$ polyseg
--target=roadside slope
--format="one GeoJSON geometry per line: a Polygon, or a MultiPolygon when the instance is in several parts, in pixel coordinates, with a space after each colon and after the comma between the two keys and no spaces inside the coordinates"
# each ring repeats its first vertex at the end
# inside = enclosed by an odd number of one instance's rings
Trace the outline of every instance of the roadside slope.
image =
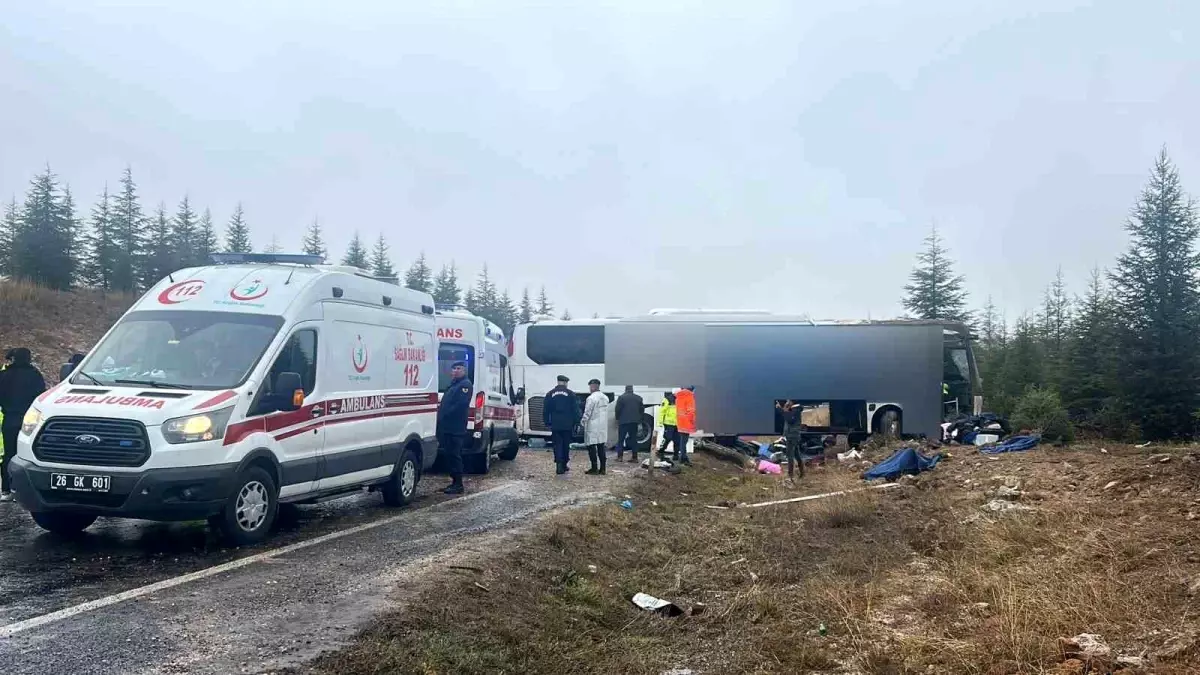
{"type": "Polygon", "coordinates": [[[59,366],[73,353],[89,350],[116,320],[132,305],[133,297],[122,294],[106,294],[91,290],[60,292],[12,281],[0,281],[0,350],[21,346],[27,347],[33,352],[35,361],[48,380],[57,380],[59,366]]]}
{"type": "Polygon", "coordinates": [[[1200,630],[1194,629],[1192,595],[1200,594],[1200,552],[1192,534],[1200,509],[1200,452],[1153,455],[1130,448],[1083,447],[1068,451],[1041,449],[992,459],[962,447],[932,472],[893,489],[755,509],[703,507],[792,497],[863,485],[857,476],[862,466],[816,468],[792,491],[777,478],[742,473],[701,456],[694,471],[678,476],[639,477],[629,489],[633,510],[607,503],[556,516],[467,572],[445,578],[359,636],[353,646],[318,659],[303,672],[323,675],[371,673],[661,673],[680,668],[697,673],[1040,673],[1126,672],[1191,673],[1200,671],[1200,630]],[[1106,664],[1064,657],[1058,639],[1095,633],[1110,646],[1106,664]],[[637,608],[629,600],[638,591],[669,600],[691,613],[669,619],[637,608]]]}

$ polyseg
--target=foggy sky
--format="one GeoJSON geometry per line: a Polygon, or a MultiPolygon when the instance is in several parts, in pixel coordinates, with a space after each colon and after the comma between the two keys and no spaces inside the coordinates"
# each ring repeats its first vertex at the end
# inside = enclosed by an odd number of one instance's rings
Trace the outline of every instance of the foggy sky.
{"type": "Polygon", "coordinates": [[[1160,147],[1166,145],[1191,193],[1200,193],[1200,49],[1194,43],[1200,3],[1059,1],[733,2],[248,2],[101,3],[4,0],[0,21],[0,196],[22,195],[30,177],[47,163],[72,187],[85,215],[97,194],[131,164],[148,211],[164,200],[172,212],[185,192],[223,225],[241,200],[259,248],[277,234],[287,249],[298,249],[301,229],[320,216],[336,258],[355,229],[370,241],[383,231],[401,270],[423,249],[435,265],[453,258],[471,280],[485,261],[496,283],[519,297],[522,287],[546,285],[551,298],[577,316],[638,313],[653,307],[763,308],[834,318],[893,317],[921,240],[935,221],[958,262],[977,308],[990,293],[1011,319],[1035,306],[1060,263],[1072,292],[1081,292],[1090,267],[1110,264],[1127,240],[1122,226],[1160,147]]]}

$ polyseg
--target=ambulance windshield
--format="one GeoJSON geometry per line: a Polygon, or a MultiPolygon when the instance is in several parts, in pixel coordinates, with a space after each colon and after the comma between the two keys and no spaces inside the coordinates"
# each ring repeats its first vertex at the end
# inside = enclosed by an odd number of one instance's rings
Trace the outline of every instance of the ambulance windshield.
{"type": "Polygon", "coordinates": [[[226,389],[242,384],[284,323],[282,317],[218,312],[184,311],[143,311],[127,315],[89,355],[70,382],[76,385],[111,386],[131,383],[148,387],[192,389],[226,389]]]}

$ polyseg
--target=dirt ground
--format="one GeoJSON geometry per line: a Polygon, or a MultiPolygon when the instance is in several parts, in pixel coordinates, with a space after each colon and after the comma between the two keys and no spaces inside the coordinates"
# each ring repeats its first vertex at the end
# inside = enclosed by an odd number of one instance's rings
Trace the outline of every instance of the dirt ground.
{"type": "Polygon", "coordinates": [[[33,353],[35,362],[49,381],[57,381],[60,367],[73,353],[88,351],[133,303],[134,297],[121,294],[106,294],[90,290],[59,292],[21,283],[2,281],[0,285],[0,349],[6,350],[13,347],[28,347],[33,353]]]}
{"type": "MultiPolygon", "coordinates": [[[[613,501],[554,517],[490,555],[444,571],[401,608],[363,633],[352,647],[325,656],[310,666],[313,673],[947,673],[1200,672],[1200,628],[1193,609],[1200,590],[1200,549],[1193,531],[1200,517],[1200,452],[1178,447],[1164,449],[1085,444],[1068,449],[1043,448],[992,458],[972,448],[952,447],[935,470],[892,487],[801,503],[749,508],[742,504],[862,487],[862,464],[815,467],[794,486],[700,455],[695,469],[678,476],[636,474],[628,484],[629,511],[613,501]],[[639,591],[674,602],[685,614],[669,618],[635,607],[629,599],[639,591]]],[[[878,448],[867,459],[885,458],[891,449],[878,448]]]]}

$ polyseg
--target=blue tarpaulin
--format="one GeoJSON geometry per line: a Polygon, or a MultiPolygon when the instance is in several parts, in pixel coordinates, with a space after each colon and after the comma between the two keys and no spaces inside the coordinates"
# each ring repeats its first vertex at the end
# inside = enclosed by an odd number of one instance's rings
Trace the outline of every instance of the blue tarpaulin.
{"type": "Polygon", "coordinates": [[[772,456],[773,452],[771,445],[766,443],[759,443],[759,449],[758,456],[764,458],[768,459],[772,456]]]}
{"type": "Polygon", "coordinates": [[[902,448],[887,459],[877,464],[863,474],[862,479],[867,480],[882,478],[893,481],[903,474],[917,474],[934,468],[941,458],[940,454],[929,457],[922,455],[913,448],[902,448]]]}
{"type": "Polygon", "coordinates": [[[990,446],[985,446],[980,448],[980,452],[986,454],[995,454],[1024,451],[1034,447],[1040,442],[1040,437],[1035,435],[1030,436],[1013,436],[998,444],[990,446]]]}

